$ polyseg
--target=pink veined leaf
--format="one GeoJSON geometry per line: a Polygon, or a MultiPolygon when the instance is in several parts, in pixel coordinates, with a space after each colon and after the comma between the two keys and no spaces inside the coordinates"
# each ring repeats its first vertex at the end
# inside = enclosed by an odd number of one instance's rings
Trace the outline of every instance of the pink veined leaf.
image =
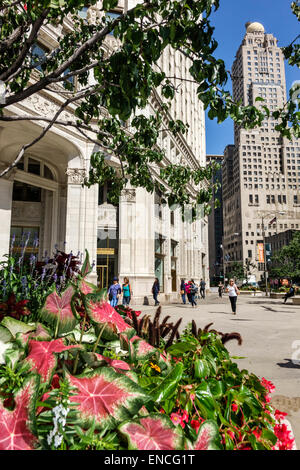
{"type": "Polygon", "coordinates": [[[79,288],[81,292],[85,295],[95,292],[96,288],[97,287],[92,284],[87,282],[88,281],[82,280],[81,280],[79,284],[79,288]]]}
{"type": "Polygon", "coordinates": [[[73,287],[69,286],[60,296],[57,292],[55,287],[54,290],[47,298],[44,306],[41,312],[43,318],[53,324],[55,327],[58,326],[58,333],[64,333],[72,330],[75,326],[77,321],[73,313],[71,304],[72,298],[75,292],[73,287]]]}
{"type": "Polygon", "coordinates": [[[108,358],[96,353],[97,358],[104,361],[109,365],[115,369],[130,370],[130,366],[126,362],[121,360],[108,358]]]}
{"type": "Polygon", "coordinates": [[[112,428],[132,415],[136,414],[143,404],[151,398],[134,382],[124,375],[117,374],[112,368],[103,367],[99,368],[85,376],[75,377],[67,374],[67,378],[71,386],[76,387],[74,394],[69,399],[75,403],[75,409],[81,422],[84,427],[89,427],[94,420],[97,429],[105,427],[112,428]]]}
{"type": "Polygon", "coordinates": [[[15,397],[15,407],[13,411],[6,409],[1,402],[0,405],[0,450],[33,450],[37,442],[37,438],[32,431],[33,424],[32,420],[34,416],[35,408],[35,402],[38,385],[37,377],[31,376],[23,385],[22,389],[18,391],[17,395],[15,397]]]}
{"type": "Polygon", "coordinates": [[[66,346],[61,338],[56,340],[48,341],[43,341],[29,340],[29,353],[25,360],[31,364],[31,370],[36,371],[41,377],[41,382],[48,383],[51,379],[53,373],[57,364],[57,359],[54,353],[59,353],[71,349],[80,348],[80,345],[74,345],[66,346]]]}
{"type": "Polygon", "coordinates": [[[83,277],[85,277],[90,273],[92,269],[89,258],[89,253],[86,249],[85,251],[86,255],[82,266],[81,273],[83,277]]]}
{"type": "Polygon", "coordinates": [[[152,346],[144,340],[140,338],[136,339],[139,337],[135,337],[130,340],[133,344],[135,351],[136,359],[139,360],[144,359],[151,356],[157,352],[157,349],[152,346]]]}
{"type": "Polygon", "coordinates": [[[157,414],[153,413],[148,416],[139,419],[124,423],[119,426],[119,432],[128,439],[128,448],[136,450],[179,450],[183,449],[183,439],[182,428],[174,426],[169,417],[161,414],[157,414]]]}
{"type": "Polygon", "coordinates": [[[220,448],[216,444],[217,437],[219,436],[219,432],[217,424],[213,420],[208,420],[203,423],[200,428],[198,433],[196,442],[194,444],[193,450],[217,450],[220,448]]]}
{"type": "Polygon", "coordinates": [[[122,317],[109,303],[102,300],[97,301],[97,295],[90,294],[86,297],[87,301],[87,311],[89,316],[96,326],[96,330],[100,331],[105,323],[106,326],[103,332],[103,337],[109,340],[117,339],[120,333],[129,334],[133,331],[132,327],[125,322],[122,317]]]}
{"type": "Polygon", "coordinates": [[[18,333],[16,338],[18,343],[20,343],[23,348],[27,344],[29,339],[45,340],[47,341],[51,339],[51,336],[47,329],[42,324],[38,323],[36,330],[26,333],[18,333]]]}

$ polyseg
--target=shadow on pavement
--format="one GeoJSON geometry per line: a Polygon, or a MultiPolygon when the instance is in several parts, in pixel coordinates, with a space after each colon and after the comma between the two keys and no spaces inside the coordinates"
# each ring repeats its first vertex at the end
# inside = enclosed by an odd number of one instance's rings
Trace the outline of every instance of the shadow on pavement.
{"type": "Polygon", "coordinates": [[[290,359],[284,359],[284,360],[289,362],[284,363],[277,363],[277,365],[281,367],[286,368],[300,369],[300,361],[293,361],[290,359]]]}
{"type": "Polygon", "coordinates": [[[231,318],[232,321],[255,321],[251,319],[234,318],[231,318]]]}

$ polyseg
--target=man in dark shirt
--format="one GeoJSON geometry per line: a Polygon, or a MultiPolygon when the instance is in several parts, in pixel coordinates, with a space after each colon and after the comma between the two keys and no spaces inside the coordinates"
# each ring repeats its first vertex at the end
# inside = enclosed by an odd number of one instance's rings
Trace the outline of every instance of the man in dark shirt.
{"type": "Polygon", "coordinates": [[[201,298],[205,299],[205,288],[206,284],[204,280],[202,279],[201,278],[200,285],[200,292],[201,298]]]}

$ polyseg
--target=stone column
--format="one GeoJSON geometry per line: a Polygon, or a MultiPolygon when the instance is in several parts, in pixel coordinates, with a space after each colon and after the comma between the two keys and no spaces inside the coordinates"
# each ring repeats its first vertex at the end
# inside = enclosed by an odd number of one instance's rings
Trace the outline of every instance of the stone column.
{"type": "MultiPolygon", "coordinates": [[[[67,253],[72,250],[75,255],[80,251],[83,254],[86,248],[89,253],[91,262],[96,259],[97,241],[97,189],[96,185],[89,189],[82,186],[86,173],[85,169],[68,168],[66,172],[68,179],[67,193],[66,214],[65,249],[67,253]]],[[[89,281],[96,283],[96,267],[89,277],[89,281]]]]}
{"type": "Polygon", "coordinates": [[[12,200],[13,183],[15,171],[13,169],[7,176],[0,179],[0,230],[0,260],[5,260],[4,255],[9,253],[10,241],[11,222],[12,200]]]}
{"type": "Polygon", "coordinates": [[[151,289],[154,279],[154,216],[153,195],[148,193],[143,189],[133,189],[129,188],[124,190],[120,198],[119,215],[119,272],[120,280],[123,281],[123,276],[129,276],[133,293],[132,304],[137,304],[144,303],[145,298],[151,298],[151,289]]]}

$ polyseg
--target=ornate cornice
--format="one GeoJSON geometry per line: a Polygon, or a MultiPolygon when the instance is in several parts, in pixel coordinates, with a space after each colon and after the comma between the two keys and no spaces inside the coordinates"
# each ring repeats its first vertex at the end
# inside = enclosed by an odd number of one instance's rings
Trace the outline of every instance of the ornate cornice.
{"type": "Polygon", "coordinates": [[[68,178],[68,184],[78,184],[82,185],[84,182],[86,175],[86,171],[85,169],[69,168],[68,168],[66,172],[66,174],[68,178]]]}

